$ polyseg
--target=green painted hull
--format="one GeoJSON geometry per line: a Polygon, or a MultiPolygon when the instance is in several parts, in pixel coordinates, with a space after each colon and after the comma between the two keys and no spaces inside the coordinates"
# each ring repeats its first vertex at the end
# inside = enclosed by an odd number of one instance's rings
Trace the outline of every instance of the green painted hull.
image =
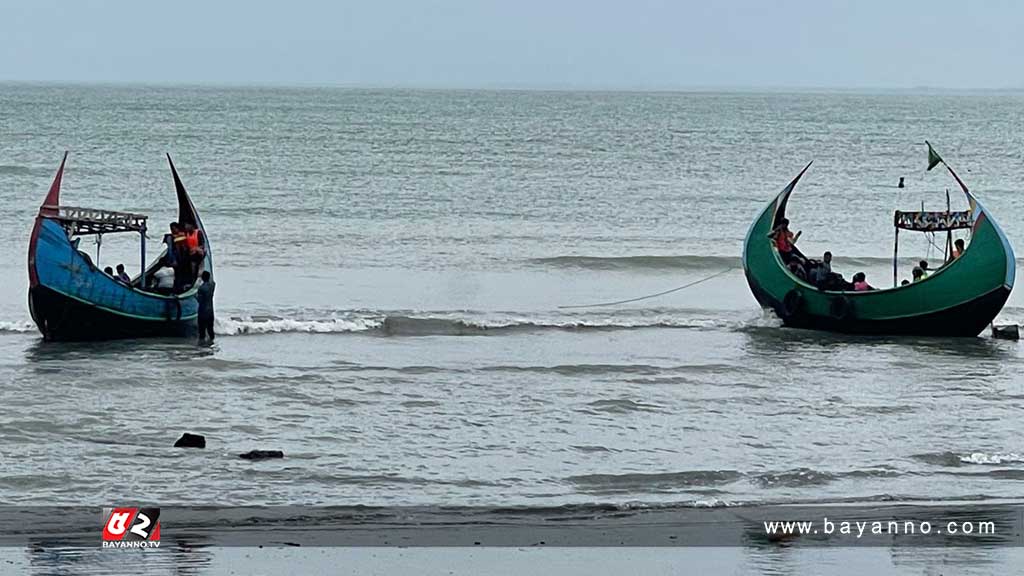
{"type": "Polygon", "coordinates": [[[1012,248],[993,218],[966,189],[975,221],[969,245],[961,257],[934,272],[925,280],[905,286],[864,292],[823,291],[799,279],[788,271],[768,236],[777,221],[784,217],[787,201],[806,168],[759,215],[748,232],[744,247],[743,262],[745,274],[754,296],[763,307],[773,309],[787,326],[851,333],[876,334],[908,334],[934,336],[976,336],[988,326],[1002,308],[1012,289],[1015,275],[1015,261],[1012,248]]]}

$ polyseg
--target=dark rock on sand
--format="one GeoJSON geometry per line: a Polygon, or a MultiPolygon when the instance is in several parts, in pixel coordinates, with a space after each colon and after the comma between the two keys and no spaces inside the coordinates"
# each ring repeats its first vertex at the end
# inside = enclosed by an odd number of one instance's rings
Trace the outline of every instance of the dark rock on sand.
{"type": "Polygon", "coordinates": [[[175,442],[174,447],[189,448],[206,448],[206,442],[205,437],[201,435],[188,433],[186,432],[175,442]]]}
{"type": "Polygon", "coordinates": [[[283,458],[284,456],[283,452],[279,450],[253,450],[239,455],[240,458],[251,460],[257,460],[277,458],[283,458]]]}

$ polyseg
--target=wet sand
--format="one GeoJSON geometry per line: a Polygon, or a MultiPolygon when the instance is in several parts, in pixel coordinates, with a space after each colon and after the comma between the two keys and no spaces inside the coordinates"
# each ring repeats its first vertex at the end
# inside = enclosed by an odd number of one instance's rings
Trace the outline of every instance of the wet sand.
{"type": "Polygon", "coordinates": [[[790,548],[782,545],[763,548],[448,548],[440,549],[354,548],[215,548],[116,551],[95,548],[57,550],[0,548],[0,572],[8,574],[169,574],[215,576],[300,574],[416,574],[420,576],[558,574],[569,576],[589,576],[597,574],[642,574],[646,576],[689,574],[725,575],[740,574],[825,574],[840,575],[887,574],[908,575],[931,574],[1009,574],[1024,561],[1024,548],[981,549],[975,548],[826,549],[790,548]]]}

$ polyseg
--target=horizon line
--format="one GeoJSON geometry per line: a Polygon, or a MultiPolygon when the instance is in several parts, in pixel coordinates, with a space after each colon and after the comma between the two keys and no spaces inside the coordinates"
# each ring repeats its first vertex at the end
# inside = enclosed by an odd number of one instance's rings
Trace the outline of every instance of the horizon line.
{"type": "Polygon", "coordinates": [[[1024,93],[1024,86],[986,87],[907,86],[866,85],[862,86],[832,85],[749,85],[735,84],[679,85],[651,85],[508,83],[453,84],[401,83],[290,82],[276,81],[129,80],[53,80],[0,78],[0,85],[64,86],[69,87],[123,87],[237,89],[251,88],[274,89],[398,90],[447,91],[543,92],[667,93],[928,93],[944,94],[969,93],[1024,93]]]}

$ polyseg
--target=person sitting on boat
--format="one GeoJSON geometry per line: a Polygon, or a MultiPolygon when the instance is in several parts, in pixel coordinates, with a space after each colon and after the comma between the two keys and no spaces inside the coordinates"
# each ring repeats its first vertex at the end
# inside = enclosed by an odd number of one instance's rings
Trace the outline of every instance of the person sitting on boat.
{"type": "Polygon", "coordinates": [[[794,259],[789,262],[787,266],[789,270],[793,275],[802,280],[807,280],[807,275],[803,268],[798,261],[794,259]]]}
{"type": "Polygon", "coordinates": [[[922,260],[918,263],[922,273],[922,279],[927,278],[929,274],[928,264],[927,260],[922,260]]]}
{"type": "Polygon", "coordinates": [[[831,267],[832,255],[830,251],[824,252],[822,261],[817,262],[815,266],[811,268],[809,276],[811,281],[815,286],[822,287],[825,285],[829,277],[832,272],[831,267]]]}
{"type": "Polygon", "coordinates": [[[854,291],[870,291],[875,289],[866,282],[866,276],[864,272],[859,272],[854,275],[853,280],[854,291]]]}
{"type": "Polygon", "coordinates": [[[153,273],[154,288],[156,292],[166,294],[173,294],[176,289],[176,276],[175,269],[169,265],[168,260],[165,256],[160,262],[161,266],[153,273]]]}
{"type": "Polygon", "coordinates": [[[910,281],[906,279],[903,279],[901,283],[901,286],[905,286],[910,284],[910,281]]]}
{"type": "Polygon", "coordinates": [[[104,268],[104,273],[112,277],[114,276],[114,272],[112,268],[108,266],[104,268]]]}
{"type": "Polygon", "coordinates": [[[925,277],[924,271],[918,266],[915,266],[912,271],[913,282],[916,283],[924,279],[925,277]]]}
{"type": "Polygon", "coordinates": [[[123,263],[119,263],[116,267],[116,279],[126,284],[130,284],[132,279],[128,276],[125,271],[125,267],[123,263]]]}
{"type": "Polygon", "coordinates": [[[954,244],[954,247],[951,253],[950,261],[954,260],[960,257],[965,249],[965,241],[962,239],[957,239],[954,244]]]}
{"type": "Polygon", "coordinates": [[[794,235],[788,228],[789,220],[783,217],[778,226],[770,232],[768,236],[773,240],[777,249],[782,257],[783,261],[788,263],[791,258],[795,257],[794,246],[801,233],[800,231],[794,235]]]}

